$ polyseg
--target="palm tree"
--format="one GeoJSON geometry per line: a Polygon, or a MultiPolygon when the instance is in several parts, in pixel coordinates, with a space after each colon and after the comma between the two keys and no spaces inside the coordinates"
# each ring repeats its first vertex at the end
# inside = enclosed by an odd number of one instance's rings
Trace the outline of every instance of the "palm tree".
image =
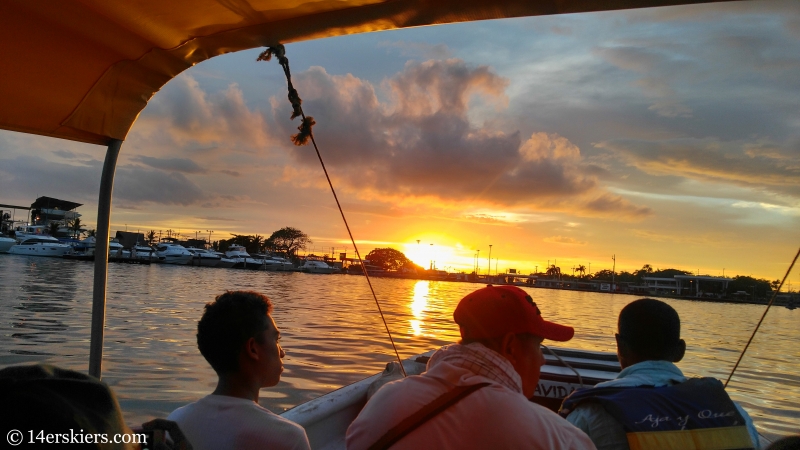
{"type": "Polygon", "coordinates": [[[584,276],[586,271],[586,267],[583,265],[579,265],[576,269],[581,275],[582,278],[584,276]]]}
{"type": "Polygon", "coordinates": [[[553,264],[547,268],[546,275],[560,278],[561,276],[561,269],[553,264]]]}
{"type": "Polygon", "coordinates": [[[76,238],[79,238],[83,231],[81,229],[82,224],[81,223],[80,218],[74,218],[76,219],[72,220],[69,228],[74,234],[72,235],[76,238]]]}
{"type": "Polygon", "coordinates": [[[48,225],[48,230],[51,236],[56,237],[61,224],[57,222],[50,222],[49,227],[48,225]]]}
{"type": "Polygon", "coordinates": [[[148,244],[149,245],[153,245],[153,244],[156,240],[156,236],[157,234],[155,230],[151,230],[147,233],[145,238],[148,244]]]}

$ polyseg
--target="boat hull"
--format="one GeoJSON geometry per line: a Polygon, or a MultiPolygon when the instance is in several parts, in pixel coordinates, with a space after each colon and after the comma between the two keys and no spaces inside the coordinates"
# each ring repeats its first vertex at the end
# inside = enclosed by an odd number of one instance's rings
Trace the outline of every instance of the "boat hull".
{"type": "Polygon", "coordinates": [[[17,240],[10,238],[0,238],[0,253],[8,253],[11,247],[17,244],[17,240]]]}
{"type": "Polygon", "coordinates": [[[302,268],[301,271],[306,273],[315,274],[327,274],[340,273],[340,269],[331,267],[327,268],[311,267],[313,268],[302,268]]]}
{"type": "Polygon", "coordinates": [[[195,257],[191,261],[191,265],[193,266],[210,267],[214,267],[218,266],[221,260],[219,258],[199,257],[195,257]]]}
{"type": "Polygon", "coordinates": [[[29,245],[23,245],[20,244],[12,246],[7,253],[13,254],[30,256],[51,257],[61,257],[66,254],[71,250],[71,246],[60,244],[49,244],[41,245],[37,244],[29,245]]]}
{"type": "Polygon", "coordinates": [[[236,263],[236,261],[224,258],[222,258],[215,267],[220,268],[233,268],[236,263]]]}
{"type": "Polygon", "coordinates": [[[163,264],[184,265],[188,265],[192,260],[192,255],[191,254],[187,255],[159,255],[158,262],[163,264]]]}

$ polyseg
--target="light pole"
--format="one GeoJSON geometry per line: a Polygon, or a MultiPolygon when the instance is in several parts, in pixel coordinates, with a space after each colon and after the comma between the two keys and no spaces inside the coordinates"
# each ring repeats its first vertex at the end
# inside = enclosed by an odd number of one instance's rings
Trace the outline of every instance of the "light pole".
{"type": "Polygon", "coordinates": [[[489,268],[487,275],[491,276],[491,258],[492,244],[489,244],[489,256],[488,261],[489,265],[488,270],[489,268]]]}
{"type": "Polygon", "coordinates": [[[612,255],[613,264],[612,269],[612,291],[616,290],[615,285],[615,255],[616,254],[612,255]]]}
{"type": "Polygon", "coordinates": [[[479,255],[480,251],[478,248],[477,252],[476,261],[476,277],[479,273],[479,255]]]}
{"type": "Polygon", "coordinates": [[[211,236],[213,232],[213,230],[206,230],[209,234],[208,245],[211,246],[211,236]]]}

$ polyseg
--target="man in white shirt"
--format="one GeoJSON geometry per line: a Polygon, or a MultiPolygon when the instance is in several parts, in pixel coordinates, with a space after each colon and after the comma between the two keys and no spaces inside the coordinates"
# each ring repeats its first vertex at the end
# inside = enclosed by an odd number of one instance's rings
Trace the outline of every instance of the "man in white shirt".
{"type": "Polygon", "coordinates": [[[300,425],[283,418],[258,405],[260,388],[276,386],[283,370],[282,359],[285,354],[279,343],[280,333],[271,316],[272,304],[266,296],[253,291],[227,291],[205,306],[205,311],[198,325],[197,340],[200,351],[218,375],[218,384],[213,393],[193,403],[177,409],[167,417],[177,423],[195,450],[272,449],[277,450],[288,449],[304,450],[310,448],[305,431],[300,425]]]}

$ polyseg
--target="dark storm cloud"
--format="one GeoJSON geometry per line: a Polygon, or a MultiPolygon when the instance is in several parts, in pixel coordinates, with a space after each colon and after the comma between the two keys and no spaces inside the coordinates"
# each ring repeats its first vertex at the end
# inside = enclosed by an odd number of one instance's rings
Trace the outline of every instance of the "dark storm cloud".
{"type": "MultiPolygon", "coordinates": [[[[380,101],[373,84],[350,75],[334,76],[317,67],[294,76],[303,101],[304,110],[317,121],[314,132],[327,164],[335,168],[339,178],[352,188],[387,197],[436,197],[445,202],[475,202],[496,205],[563,209],[568,204],[577,214],[629,216],[638,217],[649,214],[649,210],[632,205],[628,201],[605,192],[590,173],[597,169],[584,170],[579,149],[562,136],[540,132],[524,138],[518,132],[505,132],[492,125],[475,125],[468,116],[472,106],[504,108],[508,102],[504,92],[509,82],[484,66],[472,67],[457,58],[444,61],[410,62],[403,71],[384,81],[381,86],[386,101],[380,101]]],[[[274,103],[275,122],[289,135],[295,132],[288,120],[288,107],[282,103],[274,103]]],[[[292,147],[291,154],[304,165],[315,166],[319,163],[311,147],[292,147]]]]}

